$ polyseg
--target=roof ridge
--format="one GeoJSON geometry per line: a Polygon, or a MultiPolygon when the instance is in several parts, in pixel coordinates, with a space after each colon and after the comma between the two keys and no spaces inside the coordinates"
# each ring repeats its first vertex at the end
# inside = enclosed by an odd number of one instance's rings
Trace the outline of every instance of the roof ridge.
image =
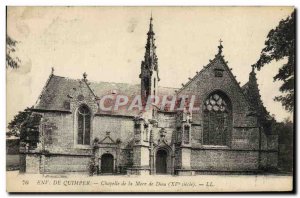
{"type": "MultiPolygon", "coordinates": [[[[88,80],[89,83],[108,83],[119,84],[123,84],[135,86],[140,86],[140,84],[138,83],[132,83],[120,82],[116,82],[102,81],[88,80]]],[[[52,74],[53,77],[57,77],[69,80],[83,80],[81,79],[71,78],[63,76],[59,76],[59,75],[52,74]]],[[[181,89],[177,87],[163,86],[157,86],[161,88],[165,88],[178,89],[176,90],[181,89]]]]}
{"type": "MultiPolygon", "coordinates": [[[[88,82],[93,83],[107,83],[122,84],[135,85],[139,85],[137,82],[136,84],[121,82],[115,82],[103,81],[89,80],[88,78],[88,82]]],[[[63,76],[56,75],[52,74],[53,77],[57,77],[69,80],[79,80],[79,81],[83,79],[77,78],[71,78],[63,76]]]]}
{"type": "Polygon", "coordinates": [[[68,77],[56,75],[52,74],[53,77],[56,77],[68,80],[72,80],[76,81],[79,80],[80,82],[81,79],[70,78],[68,77]]]}
{"type": "Polygon", "coordinates": [[[95,81],[91,80],[91,82],[89,79],[89,82],[94,83],[108,83],[121,84],[134,85],[139,85],[139,84],[125,83],[119,82],[115,82],[101,81],[95,81]]]}
{"type": "Polygon", "coordinates": [[[159,86],[157,87],[166,88],[177,89],[181,89],[179,88],[166,86],[159,86]]]}
{"type": "Polygon", "coordinates": [[[179,89],[177,92],[178,93],[180,93],[183,89],[184,88],[190,84],[194,79],[202,73],[203,73],[203,71],[210,67],[214,61],[215,61],[217,57],[215,57],[212,61],[210,58],[209,62],[210,61],[207,65],[203,66],[203,68],[198,72],[196,72],[196,75],[190,79],[189,80],[188,82],[184,84],[185,85],[180,88],[179,89]]]}

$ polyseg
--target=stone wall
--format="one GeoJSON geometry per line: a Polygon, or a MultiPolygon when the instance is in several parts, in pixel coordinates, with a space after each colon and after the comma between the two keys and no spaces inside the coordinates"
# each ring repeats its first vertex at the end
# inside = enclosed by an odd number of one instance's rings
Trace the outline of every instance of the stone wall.
{"type": "Polygon", "coordinates": [[[232,149],[249,150],[259,150],[259,129],[257,128],[233,128],[231,139],[231,147],[232,149]]]}
{"type": "Polygon", "coordinates": [[[252,171],[258,169],[258,163],[259,151],[245,151],[223,150],[192,150],[191,157],[191,168],[194,169],[206,171],[252,171]]]}
{"type": "Polygon", "coordinates": [[[118,139],[122,140],[121,141],[121,148],[125,148],[132,140],[134,135],[133,133],[134,129],[134,124],[133,119],[132,117],[110,116],[96,116],[94,117],[93,128],[93,139],[97,137],[100,141],[106,137],[106,132],[110,132],[110,136],[113,141],[115,141],[118,139]]]}
{"type": "Polygon", "coordinates": [[[26,166],[25,164],[26,169],[26,173],[31,173],[35,174],[40,173],[40,156],[36,154],[27,154],[26,157],[26,166]]]}
{"type": "Polygon", "coordinates": [[[81,156],[71,155],[67,156],[59,155],[53,155],[49,156],[45,156],[45,167],[41,167],[41,169],[45,169],[45,173],[64,173],[79,172],[83,172],[87,173],[88,171],[88,165],[90,160],[90,156],[81,156]]]}
{"type": "MultiPolygon", "coordinates": [[[[45,164],[50,167],[44,171],[48,172],[53,172],[56,170],[59,172],[64,172],[65,170],[74,171],[88,171],[86,166],[92,154],[92,146],[84,145],[77,145],[75,141],[76,130],[74,128],[74,114],[58,113],[52,113],[44,113],[44,119],[48,120],[45,122],[44,133],[46,135],[39,138],[46,143],[44,149],[51,154],[61,154],[66,155],[63,157],[59,156],[46,158],[45,164]],[[74,163],[78,163],[78,165],[74,164],[70,164],[60,165],[66,160],[72,162],[71,158],[75,160],[74,163]],[[75,155],[85,155],[85,157],[79,157],[75,155]]],[[[118,166],[126,166],[131,163],[127,160],[128,150],[128,145],[132,141],[133,135],[133,121],[131,117],[123,117],[101,116],[93,116],[91,135],[91,144],[96,137],[101,141],[107,136],[106,132],[110,132],[109,136],[115,143],[120,140],[121,142],[120,147],[125,149],[125,152],[120,152],[118,162],[118,166]]]]}
{"type": "MultiPolygon", "coordinates": [[[[200,110],[192,113],[191,144],[191,149],[187,148],[183,151],[180,145],[176,145],[177,149],[175,153],[175,166],[181,168],[202,170],[227,171],[246,171],[257,170],[259,167],[259,158],[261,157],[261,163],[263,167],[275,167],[277,164],[277,157],[278,139],[277,135],[267,135],[263,132],[260,134],[256,116],[248,116],[250,107],[248,102],[241,89],[223,60],[224,59],[216,59],[187,84],[179,93],[179,95],[196,95],[195,107],[199,107],[200,110]],[[226,148],[215,145],[214,148],[203,145],[203,105],[205,100],[209,94],[216,90],[225,94],[230,100],[232,112],[232,125],[230,128],[230,141],[226,148]],[[215,69],[223,69],[222,77],[215,77],[215,69]],[[261,149],[267,151],[259,156],[259,150],[260,146],[259,139],[262,136],[261,149]]],[[[117,166],[128,167],[135,163],[146,167],[149,163],[149,153],[147,147],[140,148],[135,150],[135,159],[133,153],[134,124],[133,117],[117,115],[104,115],[98,113],[98,107],[94,96],[85,83],[82,83],[80,88],[74,89],[70,97],[69,106],[69,112],[50,111],[41,113],[43,116],[43,122],[40,133],[40,139],[41,143],[37,150],[46,151],[47,156],[41,158],[37,155],[29,154],[26,155],[26,172],[30,172],[35,173],[41,170],[50,173],[77,172],[88,172],[88,164],[92,154],[92,143],[96,137],[100,142],[109,136],[106,143],[116,144],[108,149],[102,148],[96,157],[100,159],[102,152],[111,152],[117,159],[117,166]],[[76,140],[77,138],[77,110],[81,104],[87,105],[91,112],[92,117],[91,126],[90,145],[78,145],[76,140]]],[[[166,135],[164,140],[170,147],[176,130],[176,114],[159,112],[158,114],[158,126],[152,129],[154,143],[157,144],[160,137],[160,129],[165,127],[166,135]]],[[[62,101],[62,105],[66,101],[62,101]]]]}
{"type": "MultiPolygon", "coordinates": [[[[237,82],[231,72],[222,58],[216,58],[205,68],[185,85],[178,95],[195,95],[196,97],[195,107],[199,107],[199,111],[193,111],[192,116],[192,140],[191,163],[191,169],[203,170],[226,171],[251,171],[259,169],[260,131],[257,124],[257,118],[254,116],[249,116],[250,109],[250,105],[237,82]],[[207,146],[203,145],[203,107],[205,99],[214,91],[219,91],[227,95],[230,100],[232,109],[232,129],[230,135],[230,143],[225,148],[217,145],[207,146]],[[221,77],[215,75],[215,69],[223,70],[221,77]]],[[[275,136],[266,135],[262,130],[261,134],[262,138],[262,149],[267,150],[274,150],[277,146],[277,140],[275,136]]],[[[267,167],[276,164],[276,156],[270,153],[261,156],[265,161],[264,163],[267,167]]],[[[182,161],[176,155],[176,161],[178,162],[182,161]]]]}

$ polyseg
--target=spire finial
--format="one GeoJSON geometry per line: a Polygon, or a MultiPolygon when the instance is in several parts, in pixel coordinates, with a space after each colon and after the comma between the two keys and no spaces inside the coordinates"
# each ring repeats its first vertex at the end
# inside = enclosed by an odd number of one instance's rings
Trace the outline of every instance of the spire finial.
{"type": "Polygon", "coordinates": [[[255,69],[255,65],[251,65],[252,69],[249,75],[249,81],[254,81],[252,80],[256,81],[257,80],[256,77],[255,69]]]}
{"type": "Polygon", "coordinates": [[[54,67],[52,67],[51,70],[51,75],[55,74],[54,73],[54,67]]]}
{"type": "Polygon", "coordinates": [[[222,42],[223,42],[220,38],[219,43],[220,43],[218,47],[219,49],[218,55],[219,54],[223,53],[222,52],[223,47],[222,42]]]}
{"type": "Polygon", "coordinates": [[[252,69],[250,73],[249,78],[253,78],[256,79],[255,65],[251,65],[252,69]]]}
{"type": "Polygon", "coordinates": [[[151,34],[155,35],[154,34],[153,29],[153,24],[152,23],[153,19],[152,14],[152,10],[151,12],[150,19],[149,28],[148,35],[151,34]]]}
{"type": "Polygon", "coordinates": [[[252,72],[255,72],[255,65],[251,65],[252,69],[252,72]]]}
{"type": "Polygon", "coordinates": [[[84,72],[83,75],[84,80],[86,80],[87,76],[86,72],[84,72]]]}

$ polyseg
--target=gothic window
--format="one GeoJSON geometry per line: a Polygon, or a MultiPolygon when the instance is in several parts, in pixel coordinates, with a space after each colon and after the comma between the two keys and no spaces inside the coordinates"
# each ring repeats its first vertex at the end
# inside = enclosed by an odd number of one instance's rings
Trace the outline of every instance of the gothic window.
{"type": "Polygon", "coordinates": [[[225,95],[219,92],[215,92],[210,95],[204,102],[203,123],[203,145],[220,145],[225,146],[229,144],[229,134],[232,122],[231,109],[230,101],[228,99],[225,95]]]}
{"type": "Polygon", "coordinates": [[[186,125],[184,127],[184,142],[185,144],[189,144],[190,129],[190,127],[186,125]]]}
{"type": "Polygon", "coordinates": [[[80,144],[85,145],[89,145],[90,143],[90,139],[91,121],[91,113],[87,106],[85,104],[78,109],[77,117],[78,125],[78,134],[77,143],[80,144]]]}
{"type": "Polygon", "coordinates": [[[147,124],[144,124],[144,141],[148,141],[148,135],[149,129],[147,124]]]}

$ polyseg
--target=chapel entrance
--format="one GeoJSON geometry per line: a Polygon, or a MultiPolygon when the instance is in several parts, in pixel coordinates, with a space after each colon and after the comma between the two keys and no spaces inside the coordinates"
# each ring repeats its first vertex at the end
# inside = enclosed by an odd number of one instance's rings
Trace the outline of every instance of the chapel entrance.
{"type": "Polygon", "coordinates": [[[166,174],[167,172],[167,158],[168,154],[167,151],[163,150],[158,150],[156,154],[156,173],[159,174],[166,174]]]}
{"type": "Polygon", "coordinates": [[[113,155],[109,154],[103,154],[101,158],[101,173],[113,173],[114,160],[113,155]]]}

